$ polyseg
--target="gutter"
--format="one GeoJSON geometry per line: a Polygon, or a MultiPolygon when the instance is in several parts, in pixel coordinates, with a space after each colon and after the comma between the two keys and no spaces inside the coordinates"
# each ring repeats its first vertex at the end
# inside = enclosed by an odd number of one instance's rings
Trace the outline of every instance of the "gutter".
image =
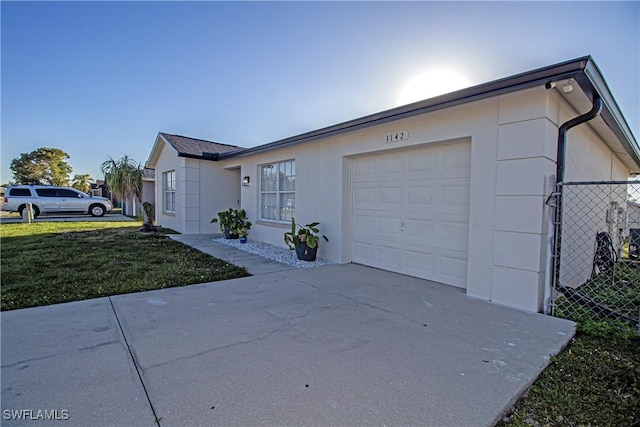
{"type": "Polygon", "coordinates": [[[362,117],[357,119],[341,123],[255,147],[228,153],[220,153],[219,160],[248,155],[311,141],[393,121],[444,109],[544,84],[552,80],[561,80],[575,78],[583,73],[590,61],[591,56],[586,56],[577,59],[523,73],[467,88],[425,100],[362,117]]]}

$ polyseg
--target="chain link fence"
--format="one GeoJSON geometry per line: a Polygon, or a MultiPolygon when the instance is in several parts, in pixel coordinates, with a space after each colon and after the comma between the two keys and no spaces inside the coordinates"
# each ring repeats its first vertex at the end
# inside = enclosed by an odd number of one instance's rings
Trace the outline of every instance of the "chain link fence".
{"type": "Polygon", "coordinates": [[[552,296],[552,314],[578,321],[607,319],[624,323],[638,329],[640,320],[640,182],[626,181],[611,182],[587,182],[558,184],[556,191],[556,213],[555,218],[556,240],[554,259],[555,265],[552,296]]]}

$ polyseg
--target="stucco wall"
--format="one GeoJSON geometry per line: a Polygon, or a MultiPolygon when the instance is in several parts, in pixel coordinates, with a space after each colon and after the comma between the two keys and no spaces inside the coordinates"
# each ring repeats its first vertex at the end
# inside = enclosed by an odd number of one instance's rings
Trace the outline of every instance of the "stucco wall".
{"type": "Polygon", "coordinates": [[[170,228],[184,234],[192,234],[215,233],[219,232],[217,225],[210,222],[212,218],[217,217],[217,212],[232,207],[239,208],[240,192],[240,181],[239,168],[231,169],[220,167],[220,163],[204,160],[179,157],[174,149],[165,144],[162,148],[155,167],[156,175],[155,193],[156,207],[156,220],[159,225],[170,228]],[[163,173],[175,169],[176,177],[176,208],[175,213],[164,212],[163,173]]]}
{"type": "MultiPolygon", "coordinates": [[[[564,286],[576,287],[584,283],[591,275],[596,244],[596,233],[603,231],[608,232],[614,243],[619,241],[619,229],[624,227],[624,219],[615,214],[613,216],[609,213],[612,201],[622,208],[626,207],[626,185],[584,185],[582,186],[567,186],[564,191],[563,204],[562,243],[561,254],[560,283],[564,286]],[[617,224],[610,223],[612,218],[617,224]]],[[[567,137],[567,160],[565,182],[602,181],[614,181],[627,180],[630,172],[623,163],[594,131],[588,123],[569,130],[567,137]]],[[[565,106],[561,110],[561,115],[568,118],[577,116],[576,112],[565,106]]]]}
{"type": "MultiPolygon", "coordinates": [[[[491,299],[493,283],[495,198],[497,169],[496,164],[499,100],[491,99],[364,129],[304,144],[230,160],[228,164],[237,163],[241,165],[241,176],[250,176],[252,185],[241,189],[242,207],[246,209],[250,218],[255,219],[258,213],[258,165],[290,159],[296,159],[296,220],[303,223],[319,220],[322,232],[328,236],[330,243],[322,242],[318,256],[338,262],[351,262],[350,245],[351,198],[350,177],[352,159],[356,156],[391,150],[396,150],[470,139],[472,154],[468,277],[467,290],[469,294],[486,299],[491,299]],[[386,135],[409,130],[409,140],[393,143],[386,143],[386,135]]],[[[284,247],[283,234],[288,227],[254,220],[255,224],[250,233],[250,238],[284,247]]]]}
{"type": "Polygon", "coordinates": [[[185,159],[177,156],[177,152],[170,147],[163,144],[161,151],[155,166],[156,179],[155,184],[155,201],[156,207],[155,212],[157,225],[169,228],[179,232],[183,232],[184,226],[178,211],[178,192],[176,192],[176,213],[168,213],[164,211],[163,177],[163,173],[173,170],[176,170],[176,181],[180,180],[180,175],[182,172],[185,159]]]}
{"type": "MultiPolygon", "coordinates": [[[[471,140],[470,220],[467,277],[467,295],[531,311],[541,311],[547,279],[547,261],[551,236],[548,227],[549,209],[545,204],[555,170],[557,127],[564,121],[577,115],[554,92],[540,87],[366,128],[298,145],[218,162],[224,167],[241,167],[240,176],[250,176],[251,186],[241,188],[241,203],[254,223],[249,238],[284,247],[283,236],[288,226],[258,220],[258,165],[292,159],[296,160],[296,221],[303,223],[319,220],[321,231],[329,237],[330,243],[321,242],[319,257],[343,263],[351,261],[350,229],[351,225],[351,171],[353,160],[358,156],[393,150],[399,150],[463,140],[471,140]],[[410,139],[392,143],[386,142],[386,135],[408,130],[410,139]]],[[[583,126],[570,135],[568,177],[587,176],[603,179],[626,176],[621,164],[589,127],[583,126]]]]}

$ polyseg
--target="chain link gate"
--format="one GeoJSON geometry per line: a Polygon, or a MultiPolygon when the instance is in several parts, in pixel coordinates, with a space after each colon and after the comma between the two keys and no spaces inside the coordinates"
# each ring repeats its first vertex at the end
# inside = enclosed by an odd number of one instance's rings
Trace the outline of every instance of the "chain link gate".
{"type": "Polygon", "coordinates": [[[549,198],[548,205],[555,205],[555,236],[551,298],[550,304],[551,314],[577,321],[608,319],[623,322],[640,330],[640,181],[612,181],[608,182],[574,182],[557,184],[555,193],[549,198]]]}

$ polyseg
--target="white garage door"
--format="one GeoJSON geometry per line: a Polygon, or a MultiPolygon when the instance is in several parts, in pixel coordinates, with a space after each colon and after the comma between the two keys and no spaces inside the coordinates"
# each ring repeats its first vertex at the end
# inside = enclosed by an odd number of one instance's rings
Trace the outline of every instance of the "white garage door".
{"type": "Polygon", "coordinates": [[[470,142],[431,146],[419,149],[368,156],[354,159],[352,178],[352,262],[358,263],[461,287],[466,288],[469,217],[470,159],[470,142]]]}

